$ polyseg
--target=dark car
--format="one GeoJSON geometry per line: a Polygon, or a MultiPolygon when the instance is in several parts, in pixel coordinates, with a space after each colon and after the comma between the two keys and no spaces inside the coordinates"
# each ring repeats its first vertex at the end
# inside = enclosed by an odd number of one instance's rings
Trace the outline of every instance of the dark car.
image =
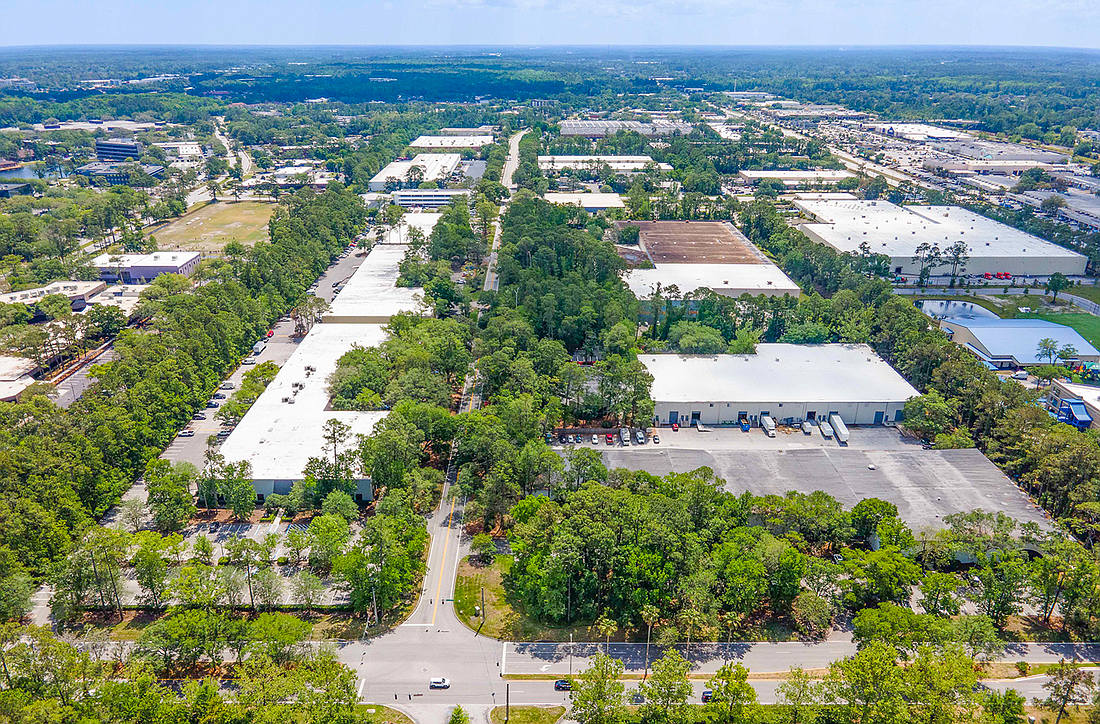
{"type": "Polygon", "coordinates": [[[225,399],[228,397],[223,393],[216,393],[213,395],[213,399],[225,399]]]}
{"type": "Polygon", "coordinates": [[[206,407],[209,408],[215,408],[219,407],[219,403],[214,400],[212,400],[207,403],[206,407]]]}
{"type": "Polygon", "coordinates": [[[713,691],[709,689],[705,689],[707,690],[703,690],[701,697],[702,702],[706,703],[711,701],[713,696],[713,691]]]}
{"type": "Polygon", "coordinates": [[[199,412],[199,413],[194,414],[192,418],[194,420],[205,420],[207,416],[203,413],[199,412]]]}
{"type": "Polygon", "coordinates": [[[554,687],[556,691],[572,691],[572,686],[570,681],[565,679],[555,681],[554,687]]]}

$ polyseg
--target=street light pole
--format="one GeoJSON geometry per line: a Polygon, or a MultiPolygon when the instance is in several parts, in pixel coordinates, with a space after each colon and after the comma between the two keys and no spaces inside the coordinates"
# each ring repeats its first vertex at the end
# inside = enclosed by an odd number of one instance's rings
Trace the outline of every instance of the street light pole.
{"type": "Polygon", "coordinates": [[[570,680],[572,679],[573,673],[573,635],[571,632],[570,637],[570,680]]]}

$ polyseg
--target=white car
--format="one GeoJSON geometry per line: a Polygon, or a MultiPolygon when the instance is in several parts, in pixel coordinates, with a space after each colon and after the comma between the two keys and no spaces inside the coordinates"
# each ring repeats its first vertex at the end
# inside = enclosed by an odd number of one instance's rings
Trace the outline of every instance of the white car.
{"type": "Polygon", "coordinates": [[[429,685],[430,689],[448,689],[450,685],[448,679],[444,677],[436,677],[430,679],[429,685]]]}
{"type": "Polygon", "coordinates": [[[593,434],[591,437],[591,441],[593,445],[598,445],[599,443],[599,438],[598,434],[593,434]]]}

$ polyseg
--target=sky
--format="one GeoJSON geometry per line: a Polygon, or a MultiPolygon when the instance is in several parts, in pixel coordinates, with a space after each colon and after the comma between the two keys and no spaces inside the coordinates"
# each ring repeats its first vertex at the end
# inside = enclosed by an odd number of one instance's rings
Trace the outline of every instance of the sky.
{"type": "Polygon", "coordinates": [[[0,0],[0,45],[87,44],[194,44],[379,45],[432,44],[603,45],[1000,45],[1100,48],[1100,0],[95,0],[0,0]]]}

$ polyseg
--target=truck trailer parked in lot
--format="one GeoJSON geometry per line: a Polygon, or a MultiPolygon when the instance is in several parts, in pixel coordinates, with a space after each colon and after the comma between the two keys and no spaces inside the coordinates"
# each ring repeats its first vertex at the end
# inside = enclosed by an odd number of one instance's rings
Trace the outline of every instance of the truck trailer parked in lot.
{"type": "Polygon", "coordinates": [[[823,421],[819,423],[819,428],[823,437],[827,439],[832,438],[833,434],[833,429],[829,423],[823,421]]]}
{"type": "Polygon", "coordinates": [[[836,439],[842,443],[847,443],[849,439],[849,432],[844,422],[838,414],[831,414],[829,418],[829,422],[834,432],[836,439]]]}
{"type": "Polygon", "coordinates": [[[761,426],[767,436],[772,437],[776,437],[776,426],[774,420],[769,416],[765,415],[760,418],[761,426]]]}

